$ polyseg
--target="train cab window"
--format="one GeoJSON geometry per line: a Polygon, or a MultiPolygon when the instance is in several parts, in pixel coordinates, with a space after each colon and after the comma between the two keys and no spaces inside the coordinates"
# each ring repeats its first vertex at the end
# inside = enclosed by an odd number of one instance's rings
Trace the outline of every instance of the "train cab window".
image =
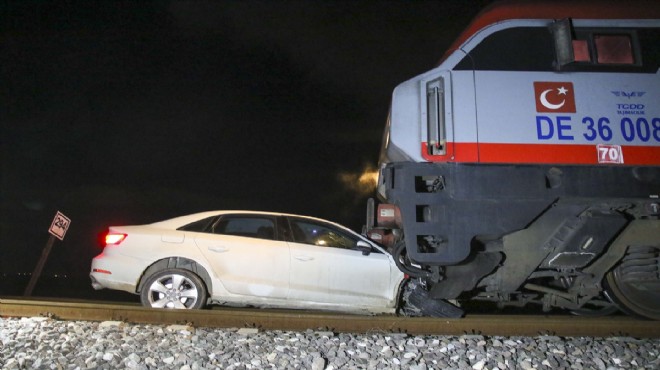
{"type": "Polygon", "coordinates": [[[651,71],[655,72],[654,67],[657,63],[652,57],[643,64],[643,59],[649,59],[648,56],[652,56],[655,42],[652,38],[646,36],[648,30],[642,29],[588,28],[574,28],[569,18],[553,23],[550,27],[554,40],[557,69],[568,71],[610,71],[615,72],[624,70],[651,71]]]}
{"type": "Polygon", "coordinates": [[[597,33],[594,37],[594,45],[597,57],[597,62],[600,64],[633,64],[634,60],[632,47],[632,43],[630,35],[598,35],[597,33]]]}
{"type": "Polygon", "coordinates": [[[657,41],[660,28],[573,27],[570,18],[551,23],[550,29],[543,27],[515,27],[499,30],[487,36],[480,42],[472,47],[463,50],[467,54],[454,66],[453,70],[510,71],[569,71],[620,72],[624,71],[654,73],[660,68],[660,45],[657,41]]]}
{"type": "Polygon", "coordinates": [[[553,71],[554,52],[552,45],[553,41],[552,36],[547,29],[540,27],[514,27],[501,30],[489,35],[472,49],[468,51],[466,56],[454,67],[455,70],[526,71],[553,71]]]}
{"type": "Polygon", "coordinates": [[[575,62],[577,66],[585,67],[590,66],[599,67],[610,67],[641,66],[641,56],[639,44],[636,37],[636,33],[632,30],[628,31],[614,33],[608,32],[603,32],[598,30],[578,29],[575,32],[576,38],[572,41],[573,57],[572,62],[575,62]]]}
{"type": "Polygon", "coordinates": [[[589,50],[589,46],[587,40],[572,40],[573,51],[574,55],[574,60],[577,62],[590,62],[591,60],[589,50]]]}

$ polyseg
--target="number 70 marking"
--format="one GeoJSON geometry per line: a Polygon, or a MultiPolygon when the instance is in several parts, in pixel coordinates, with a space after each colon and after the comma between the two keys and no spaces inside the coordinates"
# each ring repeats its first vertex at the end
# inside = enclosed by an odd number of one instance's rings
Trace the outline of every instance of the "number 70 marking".
{"type": "Polygon", "coordinates": [[[620,145],[614,145],[598,144],[597,147],[598,163],[604,163],[623,164],[624,162],[623,154],[622,149],[620,145]]]}

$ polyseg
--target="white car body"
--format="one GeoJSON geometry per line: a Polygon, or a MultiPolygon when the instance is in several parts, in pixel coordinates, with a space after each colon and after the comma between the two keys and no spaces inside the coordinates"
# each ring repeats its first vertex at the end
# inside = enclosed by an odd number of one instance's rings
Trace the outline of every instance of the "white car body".
{"type": "Polygon", "coordinates": [[[90,275],[94,289],[115,289],[137,294],[148,287],[142,285],[156,272],[168,268],[182,268],[194,273],[203,281],[209,297],[201,297],[203,304],[216,304],[238,306],[276,307],[302,309],[318,309],[358,313],[394,313],[397,308],[404,275],[397,267],[391,255],[379,245],[345,227],[328,221],[310,217],[277,213],[248,211],[212,211],[185,216],[146,225],[109,227],[109,233],[127,235],[118,245],[107,244],[102,253],[93,259],[90,275]],[[257,236],[249,227],[255,228],[260,222],[266,225],[273,220],[273,227],[259,227],[266,234],[257,236]],[[314,240],[302,240],[310,235],[319,236],[314,240]],[[199,232],[204,224],[207,232],[199,232]],[[329,230],[329,234],[317,235],[329,230]]]}

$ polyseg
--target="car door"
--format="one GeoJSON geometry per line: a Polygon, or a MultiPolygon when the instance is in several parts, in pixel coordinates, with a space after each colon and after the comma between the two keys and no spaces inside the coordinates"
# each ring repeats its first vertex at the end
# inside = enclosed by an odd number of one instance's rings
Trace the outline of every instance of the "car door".
{"type": "Polygon", "coordinates": [[[279,234],[277,230],[277,219],[269,215],[259,215],[231,214],[222,216],[203,233],[196,234],[195,241],[198,247],[210,263],[215,274],[229,293],[265,298],[286,299],[288,294],[289,284],[289,270],[290,260],[288,243],[279,239],[279,234]]]}
{"type": "Polygon", "coordinates": [[[356,248],[359,237],[334,225],[312,219],[289,217],[293,240],[289,243],[291,255],[291,266],[289,296],[290,300],[342,305],[369,306],[387,306],[392,302],[396,289],[392,289],[391,260],[383,253],[375,252],[365,255],[356,248]]]}

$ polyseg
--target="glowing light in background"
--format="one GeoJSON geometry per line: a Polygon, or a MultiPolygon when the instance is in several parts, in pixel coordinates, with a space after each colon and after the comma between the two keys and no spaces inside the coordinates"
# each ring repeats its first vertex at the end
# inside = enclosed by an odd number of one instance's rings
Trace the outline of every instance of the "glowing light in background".
{"type": "Polygon", "coordinates": [[[377,168],[370,164],[366,164],[361,172],[341,172],[338,176],[340,181],[346,189],[354,193],[358,196],[368,196],[373,194],[376,188],[378,176],[378,172],[377,168]]]}

